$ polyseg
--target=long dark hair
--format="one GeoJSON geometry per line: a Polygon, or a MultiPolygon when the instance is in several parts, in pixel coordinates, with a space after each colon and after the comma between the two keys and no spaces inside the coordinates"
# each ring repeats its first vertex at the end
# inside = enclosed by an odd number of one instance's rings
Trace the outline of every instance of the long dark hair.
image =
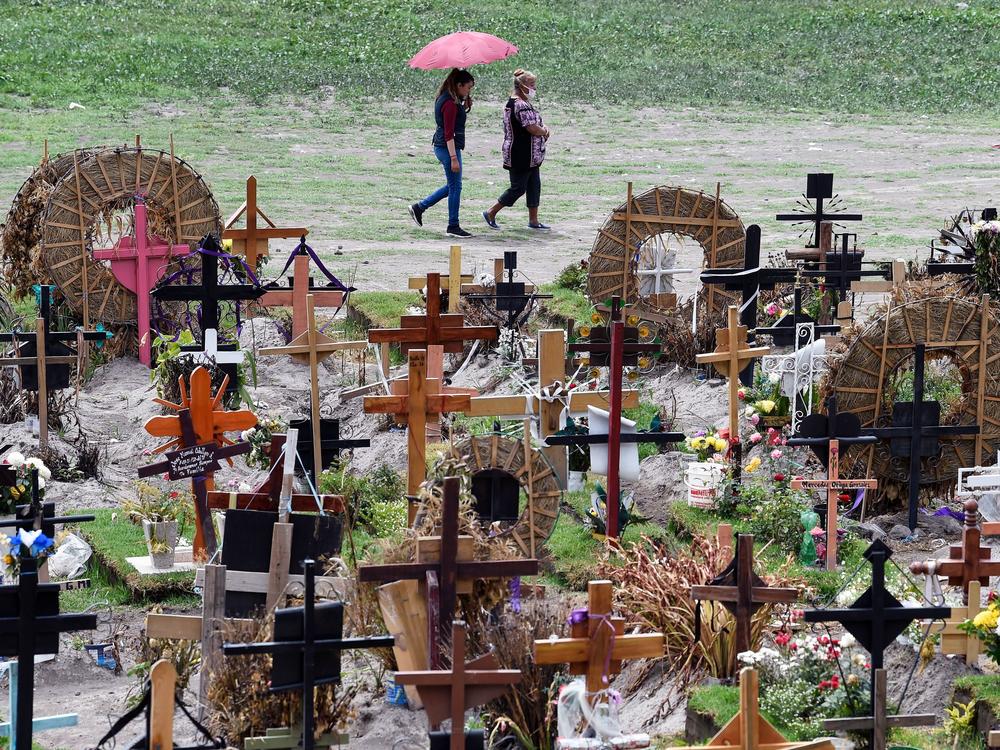
{"type": "Polygon", "coordinates": [[[449,93],[457,102],[460,98],[458,94],[457,87],[475,81],[474,77],[467,69],[453,68],[441,84],[434,98],[440,97],[443,93],[449,93]]]}

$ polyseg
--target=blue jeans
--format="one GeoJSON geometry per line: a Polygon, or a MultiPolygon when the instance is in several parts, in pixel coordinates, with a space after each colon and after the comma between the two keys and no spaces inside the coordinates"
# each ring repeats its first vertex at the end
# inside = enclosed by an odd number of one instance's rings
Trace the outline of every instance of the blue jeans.
{"type": "Polygon", "coordinates": [[[458,226],[462,180],[462,150],[455,150],[461,168],[458,173],[451,171],[451,157],[447,147],[435,146],[434,151],[435,155],[442,165],[444,170],[447,183],[417,203],[424,210],[434,205],[447,196],[448,200],[449,226],[458,226]]]}

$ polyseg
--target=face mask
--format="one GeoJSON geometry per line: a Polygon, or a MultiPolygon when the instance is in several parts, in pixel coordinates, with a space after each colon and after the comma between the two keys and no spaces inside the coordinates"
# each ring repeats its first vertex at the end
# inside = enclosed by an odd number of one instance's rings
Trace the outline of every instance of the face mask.
{"type": "Polygon", "coordinates": [[[534,87],[530,87],[526,89],[526,95],[529,100],[535,98],[537,92],[534,87]]]}

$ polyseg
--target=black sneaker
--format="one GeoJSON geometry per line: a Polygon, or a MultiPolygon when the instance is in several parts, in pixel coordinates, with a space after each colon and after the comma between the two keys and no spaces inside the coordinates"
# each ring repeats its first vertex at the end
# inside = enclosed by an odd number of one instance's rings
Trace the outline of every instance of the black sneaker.
{"type": "Polygon", "coordinates": [[[457,225],[449,226],[446,231],[447,235],[455,237],[465,238],[469,238],[473,236],[472,234],[466,231],[457,225]]]}
{"type": "Polygon", "coordinates": [[[422,214],[424,213],[424,209],[417,203],[409,205],[409,214],[414,223],[419,227],[422,227],[422,214]]]}

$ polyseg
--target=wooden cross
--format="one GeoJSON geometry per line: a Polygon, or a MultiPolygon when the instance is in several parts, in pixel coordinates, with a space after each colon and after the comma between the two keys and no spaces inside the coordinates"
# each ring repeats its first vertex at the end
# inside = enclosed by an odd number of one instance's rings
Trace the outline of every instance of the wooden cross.
{"type": "Polygon", "coordinates": [[[770,335],[774,344],[778,346],[793,346],[797,348],[801,345],[809,343],[818,335],[836,335],[841,329],[841,325],[820,325],[810,316],[802,311],[801,304],[801,287],[796,286],[794,290],[794,299],[792,311],[786,313],[770,327],[759,327],[755,329],[755,334],[763,334],[770,335]],[[801,326],[811,324],[813,336],[806,336],[804,342],[796,339],[801,336],[801,332],[808,333],[808,329],[801,326]]]}
{"type": "Polygon", "coordinates": [[[909,459],[909,503],[908,524],[911,531],[916,528],[920,485],[921,461],[922,457],[937,456],[941,450],[938,438],[944,436],[977,435],[980,431],[980,425],[940,425],[941,404],[936,401],[924,401],[925,342],[914,344],[913,385],[913,395],[911,401],[893,403],[892,427],[867,428],[864,433],[890,440],[890,453],[893,457],[909,459]]]}
{"type": "MultiPolygon", "coordinates": [[[[432,729],[439,726],[446,719],[451,718],[449,750],[465,750],[467,746],[464,716],[467,709],[486,703],[500,696],[512,685],[521,681],[520,670],[500,670],[495,655],[491,652],[466,663],[466,626],[464,622],[455,620],[451,627],[452,665],[451,670],[436,670],[397,672],[394,679],[399,684],[416,686],[432,729]]],[[[483,730],[475,730],[474,735],[482,742],[483,730]]]]}
{"type": "MultiPolygon", "coordinates": [[[[441,390],[442,394],[476,396],[480,393],[477,388],[461,387],[448,385],[444,373],[444,351],[442,345],[429,345],[427,349],[427,377],[437,379],[442,383],[441,390]]],[[[388,381],[391,395],[405,395],[408,390],[408,380],[405,376],[394,378],[388,381]]],[[[441,419],[427,421],[427,439],[432,442],[441,442],[441,419]]],[[[377,383],[376,387],[382,384],[377,383]]]]}
{"type": "Polygon", "coordinates": [[[575,610],[570,617],[570,637],[561,639],[550,638],[534,641],[534,658],[537,665],[569,663],[569,674],[585,676],[587,693],[593,694],[608,689],[611,677],[620,672],[622,661],[640,658],[654,658],[662,656],[664,649],[664,636],[660,633],[636,634],[624,635],[624,618],[612,616],[612,581],[599,580],[588,583],[588,605],[586,609],[575,610]]]}
{"type": "Polygon", "coordinates": [[[35,321],[35,331],[30,333],[15,331],[0,334],[0,343],[10,342],[13,346],[13,356],[0,357],[0,366],[16,366],[20,368],[21,385],[24,390],[38,392],[39,441],[41,446],[47,446],[48,430],[48,416],[47,401],[49,392],[69,387],[69,365],[74,364],[82,371],[83,341],[105,341],[111,337],[110,332],[105,332],[100,325],[94,331],[78,329],[74,331],[56,332],[50,330],[50,309],[53,287],[49,285],[39,285],[37,295],[39,311],[35,321]],[[69,342],[76,342],[77,350],[70,347],[69,342]]]}
{"type": "MultiPolygon", "coordinates": [[[[849,607],[842,609],[830,609],[808,610],[804,612],[804,622],[839,622],[869,653],[872,670],[884,668],[884,651],[913,621],[921,619],[941,619],[950,616],[951,610],[947,607],[905,607],[885,587],[885,566],[892,554],[891,550],[882,540],[875,540],[863,554],[872,566],[871,586],[849,607]]],[[[876,705],[875,685],[873,679],[870,696],[870,705],[876,705]]]]}
{"type": "Polygon", "coordinates": [[[293,264],[293,275],[289,280],[289,287],[283,289],[275,282],[265,285],[266,291],[260,299],[261,306],[283,306],[292,308],[292,338],[298,338],[309,329],[307,299],[311,296],[315,304],[321,307],[339,308],[343,306],[346,296],[352,289],[347,287],[320,265],[320,269],[327,277],[329,282],[326,287],[318,287],[310,274],[310,260],[316,256],[303,237],[300,243],[294,250],[279,277],[285,274],[289,264],[293,264]]]}
{"type": "Polygon", "coordinates": [[[149,294],[165,268],[174,256],[184,256],[190,253],[189,243],[172,245],[158,237],[149,235],[145,196],[137,194],[134,207],[133,235],[121,237],[114,248],[92,250],[92,257],[96,260],[108,260],[113,274],[120,283],[136,295],[139,354],[139,361],[148,367],[151,363],[151,338],[149,294]]]}
{"type": "Polygon", "coordinates": [[[434,656],[439,632],[442,640],[446,640],[458,603],[459,584],[489,578],[509,578],[538,574],[538,559],[496,560],[471,560],[471,549],[461,555],[463,538],[459,534],[459,483],[456,477],[445,478],[441,509],[441,532],[438,538],[423,538],[418,541],[418,556],[416,562],[358,566],[358,580],[362,582],[409,580],[430,580],[429,590],[438,589],[437,607],[429,606],[428,611],[430,653],[434,656]],[[427,556],[435,559],[420,560],[420,541],[426,547],[437,547],[427,556]]]}
{"type": "Polygon", "coordinates": [[[255,176],[251,175],[246,180],[246,199],[237,211],[225,223],[222,238],[232,240],[233,253],[240,253],[245,256],[249,267],[256,272],[259,257],[269,255],[269,239],[299,238],[307,234],[309,230],[303,227],[279,227],[257,206],[257,182],[255,176]],[[233,228],[237,221],[245,215],[245,229],[233,228]],[[268,226],[258,227],[258,217],[262,218],[268,226]]]}
{"type": "MultiPolygon", "coordinates": [[[[340,437],[340,419],[321,417],[319,423],[321,470],[340,457],[341,451],[370,446],[370,439],[340,437]]],[[[299,466],[307,476],[313,480],[315,487],[315,476],[313,448],[313,423],[311,419],[297,418],[290,420],[289,426],[299,429],[299,466]]]]}
{"type": "Polygon", "coordinates": [[[218,331],[220,319],[220,303],[226,301],[237,303],[256,300],[265,293],[258,284],[219,284],[219,258],[231,258],[223,250],[217,238],[213,235],[206,235],[196,251],[201,259],[201,283],[186,285],[169,283],[173,277],[167,277],[149,293],[152,298],[161,301],[200,302],[199,320],[203,343],[207,345],[209,338],[208,331],[218,331]]]}
{"type": "MultiPolygon", "coordinates": [[[[702,272],[700,277],[703,284],[710,285],[720,284],[725,290],[740,291],[742,299],[739,315],[740,323],[749,330],[756,329],[758,296],[762,289],[774,289],[779,283],[794,283],[798,273],[797,268],[769,268],[760,266],[760,245],[761,231],[759,225],[751,225],[747,230],[743,268],[730,268],[708,269],[702,272]]],[[[739,374],[744,385],[753,385],[753,360],[749,360],[748,367],[739,374]]]]}
{"type": "Polygon", "coordinates": [[[915,561],[910,564],[910,570],[915,574],[938,575],[947,577],[949,585],[962,587],[964,601],[967,605],[970,600],[970,584],[976,580],[982,585],[989,586],[990,577],[1000,575],[1000,560],[991,560],[992,547],[981,545],[982,532],[979,525],[978,501],[971,499],[964,501],[964,527],[961,543],[949,545],[949,560],[915,561]]]}
{"type": "Polygon", "coordinates": [[[12,681],[12,689],[17,691],[16,714],[11,746],[26,750],[30,748],[33,726],[34,658],[36,654],[58,654],[60,633],[96,629],[96,614],[59,614],[59,584],[40,583],[38,579],[37,559],[26,554],[22,545],[18,584],[0,587],[0,657],[18,657],[18,668],[16,682],[12,681]]]}
{"type": "Polygon", "coordinates": [[[822,723],[825,729],[837,731],[871,730],[871,750],[886,750],[888,729],[895,727],[909,727],[935,725],[936,714],[913,714],[887,715],[887,677],[885,669],[880,668],[873,671],[873,691],[874,699],[871,715],[864,717],[825,719],[822,723]]]}
{"type": "Polygon", "coordinates": [[[307,317],[307,328],[286,346],[263,348],[257,353],[264,356],[281,355],[291,355],[294,359],[307,363],[310,371],[310,390],[313,467],[314,478],[318,484],[318,478],[324,467],[321,457],[319,375],[318,364],[337,351],[367,349],[366,341],[335,341],[316,329],[314,308],[315,300],[311,294],[306,297],[307,317]]]}
{"type": "Polygon", "coordinates": [[[683,747],[676,750],[836,750],[834,745],[830,739],[822,739],[800,742],[789,741],[782,735],[759,713],[759,676],[754,668],[746,667],[740,671],[740,711],[705,745],[694,747],[683,747]]]}
{"type": "Polygon", "coordinates": [[[749,534],[737,534],[735,542],[735,555],[727,567],[707,584],[691,586],[691,597],[696,600],[720,601],[732,614],[736,623],[734,648],[736,654],[752,650],[752,621],[756,612],[767,604],[791,603],[797,600],[799,593],[795,588],[769,587],[754,571],[754,536],[749,534]]]}
{"type": "Polygon", "coordinates": [[[825,489],[827,493],[827,533],[826,564],[827,570],[837,570],[837,551],[838,503],[845,492],[862,489],[877,489],[877,479],[843,479],[839,477],[839,448],[841,443],[848,445],[870,443],[877,438],[861,435],[860,419],[853,413],[838,413],[835,394],[827,399],[827,415],[812,414],[802,419],[797,436],[788,440],[789,445],[809,445],[819,458],[827,464],[827,480],[794,478],[789,485],[794,489],[825,489]]]}
{"type": "Polygon", "coordinates": [[[835,210],[831,211],[824,207],[825,201],[831,201],[831,206],[836,207],[840,200],[833,192],[833,173],[809,173],[807,177],[807,189],[804,202],[800,200],[796,202],[805,210],[787,214],[776,214],[776,221],[791,221],[797,224],[811,222],[814,226],[811,239],[807,247],[817,249],[820,245],[821,226],[824,222],[835,220],[839,222],[850,221],[861,221],[863,217],[859,214],[842,213],[835,210]],[[814,205],[810,205],[808,201],[814,201],[814,205]]]}
{"type": "MultiPolygon", "coordinates": [[[[460,309],[460,295],[465,292],[464,285],[471,284],[474,280],[472,274],[461,274],[461,246],[451,245],[449,256],[449,274],[440,277],[440,291],[448,291],[448,313],[457,313],[460,309]]],[[[419,291],[429,286],[429,276],[411,276],[408,280],[408,289],[419,291]]]]}
{"type": "Polygon", "coordinates": [[[315,601],[314,561],[307,560],[303,562],[305,581],[304,606],[275,611],[274,641],[264,643],[226,644],[222,647],[225,656],[268,654],[273,656],[270,685],[271,692],[298,690],[302,691],[303,710],[301,747],[305,750],[315,750],[314,686],[340,682],[340,652],[347,649],[359,649],[391,647],[394,641],[389,635],[363,638],[342,638],[343,620],[343,603],[329,602],[316,606],[315,601]]]}
{"type": "MultiPolygon", "coordinates": [[[[967,664],[971,666],[977,665],[979,657],[983,651],[982,642],[978,636],[964,632],[958,627],[966,621],[971,621],[983,610],[981,596],[981,583],[977,580],[969,581],[968,600],[966,606],[958,607],[952,606],[950,618],[945,621],[944,626],[940,631],[941,641],[941,653],[946,654],[957,654],[962,656],[967,664]]],[[[936,574],[932,570],[931,575],[936,574]]]]}
{"type": "MultiPolygon", "coordinates": [[[[283,454],[285,442],[285,435],[277,434],[272,436],[269,448],[269,457],[271,464],[265,479],[249,492],[210,491],[207,496],[208,508],[214,510],[239,509],[246,510],[279,511],[279,497],[282,487],[282,471],[281,458],[283,454]]],[[[291,498],[291,512],[316,512],[320,510],[333,513],[344,512],[344,497],[337,495],[323,494],[318,497],[304,493],[292,493],[291,498]]]]}
{"type": "MultiPolygon", "coordinates": [[[[584,391],[566,388],[565,364],[566,352],[566,332],[560,329],[545,329],[537,333],[537,347],[539,366],[538,385],[531,395],[473,397],[465,413],[469,416],[503,416],[520,418],[537,417],[539,438],[543,441],[565,427],[562,417],[564,410],[570,415],[586,414],[588,406],[603,407],[608,405],[610,391],[584,391]]],[[[567,452],[563,446],[546,445],[543,449],[563,489],[567,484],[567,452]]],[[[624,390],[622,394],[622,408],[633,408],[639,405],[639,393],[635,390],[624,390]]]]}
{"type": "Polygon", "coordinates": [[[675,308],[677,297],[673,283],[674,275],[694,273],[695,269],[673,267],[677,261],[677,250],[667,248],[663,243],[663,234],[652,235],[648,240],[652,245],[647,252],[646,243],[642,243],[637,250],[636,274],[639,296],[652,300],[656,308],[667,309],[675,308]],[[643,260],[649,264],[649,268],[641,268],[638,263],[643,260]]]}
{"type": "Polygon", "coordinates": [[[753,363],[754,359],[770,353],[770,347],[750,347],[747,342],[747,327],[738,323],[737,307],[731,305],[728,309],[728,328],[716,330],[716,347],[714,353],[696,355],[696,361],[703,364],[711,362],[719,373],[728,378],[729,384],[729,429],[730,441],[739,441],[739,415],[740,405],[738,393],[740,384],[739,374],[746,368],[753,363]]]}
{"type": "MultiPolygon", "coordinates": [[[[589,407],[589,433],[585,435],[578,434],[554,435],[546,438],[546,445],[607,445],[606,470],[608,485],[606,508],[606,537],[616,539],[619,535],[619,526],[618,522],[621,472],[621,444],[627,444],[636,446],[640,443],[654,443],[658,445],[680,442],[686,439],[684,433],[659,431],[635,431],[633,423],[629,422],[633,427],[623,429],[622,418],[612,419],[608,413],[594,407],[589,407]],[[604,418],[609,419],[607,433],[594,430],[595,424],[604,418]]],[[[596,465],[592,470],[596,473],[602,473],[596,465]]],[[[637,476],[627,477],[626,480],[638,480],[637,476]]]]}
{"type": "MultiPolygon", "coordinates": [[[[155,416],[146,421],[144,428],[151,436],[172,438],[153,452],[162,453],[177,448],[214,445],[223,450],[237,445],[225,436],[226,432],[247,430],[257,424],[257,417],[248,410],[225,411],[221,403],[228,381],[227,377],[213,397],[210,371],[199,365],[190,376],[190,396],[182,375],[179,379],[181,403],[177,404],[158,398],[153,401],[178,413],[171,416],[155,416]],[[180,413],[189,410],[190,423],[180,413]],[[187,431],[185,427],[186,421],[191,429],[187,431]]],[[[214,529],[207,505],[207,492],[215,488],[211,472],[193,478],[193,487],[196,498],[196,526],[193,546],[195,555],[214,555],[216,548],[214,529]]]]}
{"type": "MultiPolygon", "coordinates": [[[[426,377],[427,367],[427,355],[425,350],[411,349],[409,353],[408,389],[406,395],[364,396],[363,408],[366,413],[385,413],[405,417],[408,430],[408,471],[407,490],[409,495],[415,496],[426,476],[426,425],[429,418],[438,418],[440,414],[457,411],[469,413],[470,397],[466,395],[449,395],[441,392],[442,383],[439,379],[426,377]]],[[[409,520],[412,524],[414,509],[411,504],[409,520]]]]}
{"type": "Polygon", "coordinates": [[[399,343],[404,354],[413,349],[423,349],[428,345],[443,344],[445,353],[459,353],[463,351],[465,340],[495,340],[498,336],[498,329],[494,326],[480,326],[464,327],[464,314],[454,313],[441,314],[440,305],[440,274],[430,272],[427,276],[427,298],[425,315],[404,315],[401,319],[401,327],[394,329],[373,329],[368,331],[368,341],[373,344],[390,343],[399,343]]]}

